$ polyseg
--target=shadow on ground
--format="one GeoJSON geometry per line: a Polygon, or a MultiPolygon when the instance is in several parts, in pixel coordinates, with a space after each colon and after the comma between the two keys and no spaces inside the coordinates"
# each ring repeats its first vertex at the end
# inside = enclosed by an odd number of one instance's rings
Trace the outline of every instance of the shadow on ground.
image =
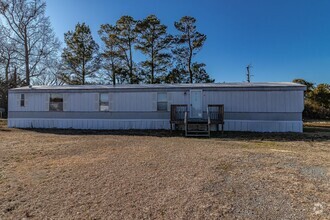
{"type": "MultiPolygon", "coordinates": [[[[243,140],[247,141],[249,140],[290,141],[330,141],[330,128],[317,128],[309,127],[304,129],[304,133],[269,133],[247,132],[225,132],[222,135],[221,132],[212,132],[211,138],[221,139],[225,141],[232,141],[233,139],[238,140],[243,140]]],[[[63,129],[20,129],[22,130],[35,131],[35,132],[60,135],[103,135],[142,136],[165,137],[163,138],[174,137],[184,137],[184,131],[175,131],[171,132],[167,130],[79,130],[69,129],[71,130],[63,129]]]]}

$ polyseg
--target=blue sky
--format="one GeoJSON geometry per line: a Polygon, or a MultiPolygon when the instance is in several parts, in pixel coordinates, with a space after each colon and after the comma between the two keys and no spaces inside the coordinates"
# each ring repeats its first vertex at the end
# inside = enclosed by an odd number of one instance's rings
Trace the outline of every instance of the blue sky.
{"type": "Polygon", "coordinates": [[[207,40],[203,49],[194,60],[206,63],[209,74],[219,82],[245,82],[246,66],[251,63],[253,76],[252,81],[256,82],[277,81],[291,81],[295,78],[302,78],[315,83],[330,83],[330,0],[324,0],[124,0],[47,0],[47,14],[50,18],[55,31],[60,40],[63,41],[64,32],[74,29],[75,23],[84,22],[90,26],[95,39],[99,42],[97,32],[101,24],[108,23],[113,24],[123,15],[130,15],[137,19],[142,19],[151,14],[155,14],[167,26],[170,33],[176,34],[173,23],[185,15],[194,16],[197,20],[197,26],[199,31],[207,35],[207,40]]]}

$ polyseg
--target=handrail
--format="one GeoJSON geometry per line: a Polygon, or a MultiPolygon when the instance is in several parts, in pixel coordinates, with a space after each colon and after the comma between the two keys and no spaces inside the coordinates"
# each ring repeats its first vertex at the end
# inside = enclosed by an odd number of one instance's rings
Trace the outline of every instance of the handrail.
{"type": "Polygon", "coordinates": [[[208,105],[208,109],[210,111],[209,109],[213,109],[216,108],[216,111],[212,111],[209,113],[212,121],[213,120],[220,122],[221,124],[224,123],[224,106],[223,104],[221,105],[208,105]]]}
{"type": "Polygon", "coordinates": [[[170,116],[171,114],[170,119],[172,121],[184,121],[184,112],[187,111],[188,106],[186,105],[171,105],[171,111],[170,116]]]}
{"type": "Polygon", "coordinates": [[[185,136],[187,136],[188,130],[188,113],[189,112],[185,111],[184,121],[185,131],[185,136]]]}
{"type": "Polygon", "coordinates": [[[208,107],[207,110],[207,114],[208,126],[207,124],[208,128],[208,135],[210,138],[211,126],[211,121],[208,107]]]}
{"type": "Polygon", "coordinates": [[[188,113],[189,112],[185,111],[184,122],[186,124],[188,120],[188,113]]]}

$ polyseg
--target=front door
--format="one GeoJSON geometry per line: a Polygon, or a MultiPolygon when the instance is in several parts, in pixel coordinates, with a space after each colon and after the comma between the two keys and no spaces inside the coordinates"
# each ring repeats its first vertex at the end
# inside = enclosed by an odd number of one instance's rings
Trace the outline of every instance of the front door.
{"type": "Polygon", "coordinates": [[[193,118],[202,118],[203,114],[202,109],[202,90],[190,90],[190,102],[191,106],[190,111],[190,117],[193,118]]]}

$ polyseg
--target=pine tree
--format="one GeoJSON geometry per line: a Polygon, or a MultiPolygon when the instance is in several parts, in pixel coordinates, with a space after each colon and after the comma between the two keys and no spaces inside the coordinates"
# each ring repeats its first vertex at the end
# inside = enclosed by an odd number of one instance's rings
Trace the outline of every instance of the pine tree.
{"type": "Polygon", "coordinates": [[[100,69],[100,65],[99,46],[93,39],[90,28],[85,23],[79,24],[79,22],[76,26],[74,31],[70,31],[65,34],[64,38],[66,45],[64,49],[62,54],[63,64],[63,71],[60,77],[65,83],[70,84],[78,84],[83,85],[85,84],[94,77],[96,72],[100,69]]]}
{"type": "Polygon", "coordinates": [[[193,80],[194,83],[214,83],[215,80],[211,78],[207,72],[206,73],[205,66],[207,66],[203,63],[196,63],[196,62],[192,64],[193,80]]]}
{"type": "MultiPolygon", "coordinates": [[[[181,33],[175,37],[176,48],[172,51],[176,56],[177,61],[180,65],[184,65],[189,75],[189,82],[192,83],[195,81],[199,82],[201,77],[197,76],[196,71],[194,76],[193,65],[193,58],[197,53],[202,48],[207,37],[203,34],[197,31],[196,23],[196,19],[188,16],[184,16],[177,22],[175,22],[175,28],[181,33]],[[194,81],[194,78],[199,79],[194,81]]],[[[207,74],[206,72],[202,72],[202,74],[207,74]]],[[[208,79],[205,76],[201,78],[208,79]]]]}
{"type": "Polygon", "coordinates": [[[147,56],[147,60],[142,62],[143,71],[145,74],[145,82],[153,84],[163,82],[166,74],[171,63],[171,55],[168,50],[170,49],[170,45],[172,41],[172,37],[167,32],[167,27],[161,23],[159,19],[155,15],[151,15],[146,18],[138,23],[136,28],[138,35],[138,39],[135,48],[140,51],[147,56]]]}
{"type": "MultiPolygon", "coordinates": [[[[118,40],[118,45],[120,48],[121,56],[121,60],[124,65],[124,69],[121,69],[127,73],[129,79],[129,83],[133,84],[134,83],[138,83],[139,81],[136,71],[135,64],[133,60],[133,53],[134,45],[136,42],[137,38],[136,27],[137,21],[135,20],[130,16],[122,16],[116,23],[116,28],[118,32],[117,38],[118,40]]],[[[126,75],[125,73],[122,75],[126,75]]]]}
{"type": "Polygon", "coordinates": [[[114,86],[116,83],[116,81],[125,81],[125,77],[121,74],[122,72],[121,57],[123,57],[120,49],[118,35],[118,29],[114,26],[107,24],[103,24],[105,25],[101,25],[99,32],[101,39],[104,43],[105,44],[105,48],[102,54],[103,60],[103,68],[110,72],[110,77],[113,84],[114,86]]]}
{"type": "Polygon", "coordinates": [[[165,83],[187,83],[187,73],[183,67],[177,66],[171,70],[166,76],[165,79],[165,83]]]}

